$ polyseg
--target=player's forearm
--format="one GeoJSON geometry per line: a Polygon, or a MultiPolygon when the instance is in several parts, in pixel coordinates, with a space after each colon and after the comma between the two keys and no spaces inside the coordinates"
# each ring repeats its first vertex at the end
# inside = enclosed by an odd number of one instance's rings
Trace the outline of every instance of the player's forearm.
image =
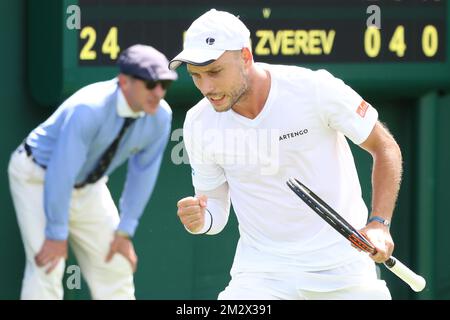
{"type": "Polygon", "coordinates": [[[373,154],[374,161],[372,175],[372,215],[380,216],[385,219],[391,220],[397,199],[401,181],[402,173],[402,155],[399,147],[395,141],[391,140],[388,144],[387,142],[382,149],[373,154]]]}

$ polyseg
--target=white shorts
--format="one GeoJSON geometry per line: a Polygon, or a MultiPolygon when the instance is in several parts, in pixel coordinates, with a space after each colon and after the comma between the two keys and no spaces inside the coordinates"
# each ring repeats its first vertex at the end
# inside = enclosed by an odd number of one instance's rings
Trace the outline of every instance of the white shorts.
{"type": "Polygon", "coordinates": [[[316,272],[294,272],[290,271],[277,273],[273,272],[240,272],[233,274],[230,283],[218,296],[218,300],[390,300],[391,296],[384,280],[378,280],[374,263],[368,263],[364,261],[357,261],[334,269],[316,272]],[[346,286],[336,286],[337,283],[346,283],[346,286]],[[325,289],[327,283],[330,284],[329,289],[325,289]]]}

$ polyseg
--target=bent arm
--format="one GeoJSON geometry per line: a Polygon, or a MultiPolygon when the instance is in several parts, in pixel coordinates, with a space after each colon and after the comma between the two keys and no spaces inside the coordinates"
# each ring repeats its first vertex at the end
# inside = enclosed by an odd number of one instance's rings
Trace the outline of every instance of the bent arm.
{"type": "MultiPolygon", "coordinates": [[[[371,154],[374,162],[372,172],[372,208],[371,217],[377,216],[386,220],[391,220],[397,199],[400,186],[402,171],[402,158],[400,148],[388,130],[379,122],[377,122],[369,136],[360,146],[371,154]]],[[[389,231],[389,227],[376,221],[372,221],[361,230],[376,248],[377,253],[371,256],[374,261],[380,263],[385,261],[391,256],[394,249],[394,243],[389,231]]]]}
{"type": "Polygon", "coordinates": [[[159,138],[140,152],[130,157],[128,163],[127,177],[120,201],[120,222],[117,229],[126,233],[131,236],[133,236],[137,228],[139,221],[150,198],[156,184],[160,169],[164,153],[168,143],[170,130],[171,126],[169,121],[165,127],[164,131],[160,134],[159,138]]]}

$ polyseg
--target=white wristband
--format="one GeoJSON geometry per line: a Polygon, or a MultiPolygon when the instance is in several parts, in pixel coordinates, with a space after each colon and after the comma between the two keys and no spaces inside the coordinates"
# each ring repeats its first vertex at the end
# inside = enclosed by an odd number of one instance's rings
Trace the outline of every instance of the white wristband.
{"type": "Polygon", "coordinates": [[[204,225],[203,226],[199,231],[195,232],[190,231],[185,225],[185,229],[190,233],[196,235],[200,234],[204,234],[208,232],[211,229],[212,225],[212,216],[208,209],[205,209],[204,225]]]}

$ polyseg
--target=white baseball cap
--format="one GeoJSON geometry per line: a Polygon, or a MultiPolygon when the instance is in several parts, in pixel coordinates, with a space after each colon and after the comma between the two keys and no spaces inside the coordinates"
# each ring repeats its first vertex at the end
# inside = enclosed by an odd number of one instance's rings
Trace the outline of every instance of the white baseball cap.
{"type": "Polygon", "coordinates": [[[169,65],[169,69],[174,70],[184,62],[187,63],[200,66],[209,64],[218,59],[226,50],[239,50],[245,47],[250,47],[250,32],[239,18],[227,12],[211,9],[195,20],[186,32],[183,47],[183,51],[170,61],[169,65]]]}

